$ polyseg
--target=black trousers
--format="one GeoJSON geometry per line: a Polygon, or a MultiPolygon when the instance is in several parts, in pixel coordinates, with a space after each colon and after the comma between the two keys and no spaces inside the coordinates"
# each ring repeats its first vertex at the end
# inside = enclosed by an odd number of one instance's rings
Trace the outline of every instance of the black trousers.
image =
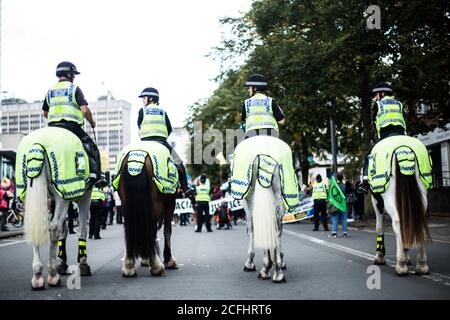
{"type": "MultiPolygon", "coordinates": [[[[393,136],[402,135],[406,135],[405,132],[404,128],[400,126],[393,126],[391,125],[384,128],[380,129],[380,137],[378,141],[376,142],[378,142],[386,138],[393,136]]],[[[366,153],[364,157],[363,166],[363,177],[366,177],[368,174],[368,157],[370,154],[375,144],[373,144],[366,153]]]]}
{"type": "Polygon", "coordinates": [[[96,237],[100,236],[100,229],[103,222],[105,209],[104,208],[101,202],[102,201],[92,201],[91,204],[90,209],[89,230],[89,236],[96,236],[96,237]]]}
{"type": "Polygon", "coordinates": [[[314,200],[314,228],[318,230],[320,223],[321,220],[323,225],[324,229],[328,229],[327,222],[326,204],[326,200],[324,199],[318,199],[314,200]]]}
{"type": "Polygon", "coordinates": [[[179,179],[181,186],[182,190],[184,191],[188,190],[187,178],[186,174],[186,170],[182,161],[178,154],[174,151],[172,146],[168,143],[166,139],[162,137],[147,137],[142,139],[144,141],[155,141],[160,143],[165,146],[169,150],[177,168],[179,175],[179,179]]]}
{"type": "Polygon", "coordinates": [[[116,222],[117,224],[121,224],[123,223],[122,218],[123,218],[122,213],[122,207],[120,206],[116,206],[116,222]]]}
{"type": "Polygon", "coordinates": [[[62,121],[58,122],[52,122],[47,125],[53,127],[58,127],[66,129],[70,131],[74,134],[80,139],[85,150],[88,155],[89,159],[90,172],[94,173],[99,175],[101,170],[101,163],[100,154],[98,148],[94,142],[90,137],[83,129],[80,125],[74,122],[68,121],[62,121]]]}
{"type": "Polygon", "coordinates": [[[211,217],[209,211],[209,202],[197,202],[198,205],[196,209],[197,213],[197,231],[201,231],[203,223],[205,223],[207,231],[211,230],[211,217]]]}

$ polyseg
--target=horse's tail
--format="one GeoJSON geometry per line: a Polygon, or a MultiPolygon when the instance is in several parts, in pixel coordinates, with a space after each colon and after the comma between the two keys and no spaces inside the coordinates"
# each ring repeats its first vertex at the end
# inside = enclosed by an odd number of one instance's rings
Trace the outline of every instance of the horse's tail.
{"type": "Polygon", "coordinates": [[[405,175],[401,173],[397,160],[395,164],[396,169],[395,173],[396,185],[396,207],[399,214],[400,225],[400,229],[403,246],[408,249],[424,245],[425,240],[430,241],[431,239],[427,223],[427,206],[426,201],[424,204],[423,196],[419,184],[417,173],[410,175],[405,175]]]}
{"type": "Polygon", "coordinates": [[[270,250],[276,248],[276,239],[278,231],[278,227],[276,213],[276,201],[273,190],[271,187],[266,188],[262,186],[256,178],[252,203],[253,235],[255,247],[270,250]]]}
{"type": "Polygon", "coordinates": [[[48,196],[47,169],[43,163],[41,173],[36,177],[32,179],[28,178],[25,205],[25,210],[24,229],[26,240],[34,246],[39,246],[48,243],[49,239],[49,220],[47,196],[48,196]]]}
{"type": "MultiPolygon", "coordinates": [[[[139,257],[148,258],[154,255],[155,251],[156,233],[156,222],[154,216],[154,210],[151,198],[151,181],[144,166],[141,173],[135,176],[129,175],[128,162],[121,175],[122,183],[124,183],[125,189],[125,198],[123,202],[123,209],[125,236],[127,255],[130,257],[139,257]]],[[[149,161],[147,157],[146,163],[149,161]]]]}

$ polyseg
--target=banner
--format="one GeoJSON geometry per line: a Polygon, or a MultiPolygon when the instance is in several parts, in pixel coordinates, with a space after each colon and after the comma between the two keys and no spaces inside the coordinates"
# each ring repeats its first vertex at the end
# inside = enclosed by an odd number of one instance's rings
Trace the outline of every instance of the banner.
{"type": "Polygon", "coordinates": [[[282,221],[284,223],[291,223],[310,218],[314,217],[313,216],[314,211],[313,210],[314,202],[311,197],[307,197],[302,200],[299,209],[293,212],[285,214],[282,221]]]}
{"type": "MultiPolygon", "coordinates": [[[[242,209],[242,205],[240,200],[236,200],[232,198],[226,198],[222,199],[216,200],[209,202],[210,210],[210,214],[213,215],[215,211],[219,208],[222,202],[222,201],[226,200],[228,204],[228,208],[230,208],[232,212],[233,211],[237,210],[242,209]]],[[[189,199],[185,198],[186,199],[176,199],[176,204],[174,214],[187,213],[193,213],[194,211],[191,201],[189,199]]]]}

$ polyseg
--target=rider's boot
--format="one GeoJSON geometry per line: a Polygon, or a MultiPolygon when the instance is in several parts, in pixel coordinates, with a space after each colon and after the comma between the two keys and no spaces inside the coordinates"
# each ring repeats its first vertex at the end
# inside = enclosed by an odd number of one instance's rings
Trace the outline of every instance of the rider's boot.
{"type": "Polygon", "coordinates": [[[179,175],[179,179],[181,186],[181,187],[187,198],[191,199],[192,204],[195,204],[195,191],[188,186],[186,172],[183,163],[180,163],[176,165],[179,175]]]}
{"type": "Polygon", "coordinates": [[[370,187],[368,180],[368,166],[367,155],[363,163],[363,167],[362,169],[361,176],[360,180],[361,182],[358,187],[356,191],[359,193],[366,194],[368,194],[370,187]]]}
{"type": "Polygon", "coordinates": [[[100,153],[97,147],[93,141],[89,139],[84,141],[82,141],[84,147],[88,155],[89,159],[89,166],[90,170],[89,175],[89,183],[97,187],[102,188],[108,184],[101,172],[101,162],[100,153]]]}

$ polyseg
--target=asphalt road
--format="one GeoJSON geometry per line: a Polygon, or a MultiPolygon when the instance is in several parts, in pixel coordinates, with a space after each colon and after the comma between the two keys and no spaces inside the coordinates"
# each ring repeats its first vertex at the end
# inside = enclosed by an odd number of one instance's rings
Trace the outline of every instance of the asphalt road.
{"type": "MultiPolygon", "coordinates": [[[[88,240],[88,260],[94,275],[90,277],[82,277],[80,290],[69,290],[66,286],[67,276],[62,277],[62,286],[55,288],[46,287],[45,291],[32,291],[29,286],[32,275],[32,248],[21,238],[0,239],[0,299],[168,299],[172,300],[183,299],[205,300],[212,299],[240,300],[244,299],[265,300],[289,299],[294,300],[329,299],[450,299],[450,242],[440,241],[428,246],[427,252],[431,274],[427,276],[396,277],[393,268],[388,265],[381,267],[381,289],[368,290],[366,282],[369,276],[367,269],[371,264],[375,248],[375,234],[365,231],[351,231],[348,238],[329,239],[326,232],[312,232],[311,224],[307,223],[285,225],[282,242],[287,266],[286,275],[287,283],[276,284],[271,281],[258,279],[256,273],[243,272],[243,265],[246,259],[247,243],[246,227],[242,223],[230,230],[215,230],[211,233],[194,233],[193,225],[173,228],[173,251],[180,268],[176,270],[166,270],[165,277],[151,277],[147,268],[138,266],[138,277],[125,279],[121,275],[121,261],[123,254],[123,228],[119,225],[110,226],[101,232],[102,240],[88,240]]],[[[70,234],[68,241],[68,264],[76,264],[76,238],[70,234]]],[[[388,259],[395,260],[395,237],[386,234],[385,241],[388,259]]],[[[262,262],[262,252],[256,251],[256,261],[258,269],[262,262]]],[[[48,260],[48,248],[43,248],[42,253],[44,266],[48,260]]],[[[416,254],[413,250],[411,256],[414,267],[416,254]]]]}

